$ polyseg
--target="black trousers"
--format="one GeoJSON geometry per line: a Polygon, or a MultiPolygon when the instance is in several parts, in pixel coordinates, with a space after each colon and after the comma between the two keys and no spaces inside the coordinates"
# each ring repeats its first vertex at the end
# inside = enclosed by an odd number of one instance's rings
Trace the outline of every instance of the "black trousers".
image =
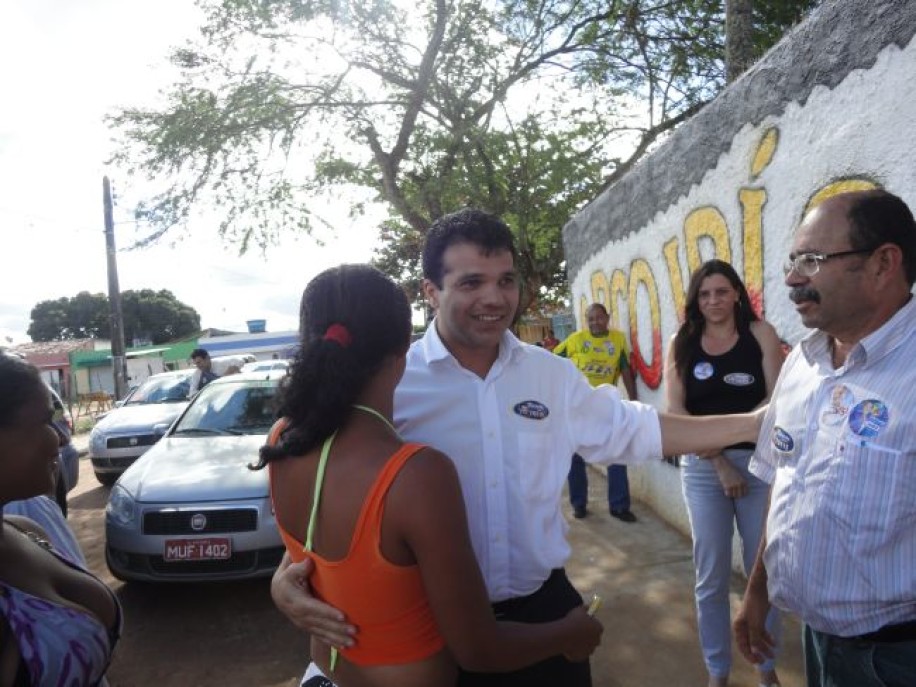
{"type": "MultiPolygon", "coordinates": [[[[575,663],[569,662],[562,656],[556,656],[513,673],[476,673],[460,671],[458,687],[592,687],[589,661],[575,663]]],[[[582,598],[569,581],[563,569],[555,569],[539,589],[531,595],[492,604],[496,619],[530,623],[548,622],[564,617],[569,611],[583,603],[582,598]]]]}

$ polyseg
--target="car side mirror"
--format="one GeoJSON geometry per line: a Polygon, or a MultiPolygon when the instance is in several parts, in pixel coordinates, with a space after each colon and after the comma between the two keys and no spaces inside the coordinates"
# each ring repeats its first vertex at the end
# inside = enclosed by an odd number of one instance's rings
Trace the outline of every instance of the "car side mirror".
{"type": "Polygon", "coordinates": [[[157,439],[157,440],[163,437],[167,431],[170,425],[169,423],[159,423],[153,426],[153,434],[157,439]]]}

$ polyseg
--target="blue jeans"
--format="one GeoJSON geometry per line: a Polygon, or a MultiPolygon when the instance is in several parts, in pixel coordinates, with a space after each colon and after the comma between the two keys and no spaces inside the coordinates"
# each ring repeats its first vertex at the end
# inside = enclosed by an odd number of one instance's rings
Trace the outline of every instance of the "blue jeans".
{"type": "MultiPolygon", "coordinates": [[[[682,485],[693,537],[693,555],[696,574],[695,597],[701,647],[708,673],[719,678],[728,676],[731,666],[731,624],[729,595],[732,570],[732,545],[734,529],[736,522],[742,545],[742,558],[745,571],[751,571],[765,526],[769,486],[748,471],[751,450],[731,449],[723,452],[748,483],[749,491],[744,497],[736,499],[726,497],[714,466],[710,460],[689,456],[682,457],[682,485]]],[[[767,629],[778,643],[780,630],[778,610],[773,607],[767,619],[767,629]]],[[[762,672],[772,670],[775,662],[770,659],[757,667],[762,672]]]]}
{"type": "MultiPolygon", "coordinates": [[[[607,469],[607,489],[609,509],[616,512],[630,509],[630,496],[626,465],[610,465],[607,469]]],[[[581,456],[574,453],[568,477],[569,496],[571,505],[575,508],[585,508],[588,500],[588,482],[585,463],[581,456]]]]}
{"type": "Polygon", "coordinates": [[[807,682],[808,687],[912,687],[916,682],[916,641],[893,643],[868,642],[854,639],[845,639],[817,631],[805,625],[803,631],[803,644],[807,682]]]}

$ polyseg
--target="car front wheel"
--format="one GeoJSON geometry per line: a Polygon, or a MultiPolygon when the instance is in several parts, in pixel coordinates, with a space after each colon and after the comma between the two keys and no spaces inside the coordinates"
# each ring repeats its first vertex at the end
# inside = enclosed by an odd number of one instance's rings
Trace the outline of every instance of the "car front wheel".
{"type": "Polygon", "coordinates": [[[66,518],[68,514],[67,499],[67,487],[62,475],[58,474],[56,481],[55,492],[55,500],[59,507],[64,517],[66,518]]]}
{"type": "Polygon", "coordinates": [[[104,486],[113,486],[118,479],[118,475],[109,473],[103,473],[95,472],[96,479],[104,486]]]}

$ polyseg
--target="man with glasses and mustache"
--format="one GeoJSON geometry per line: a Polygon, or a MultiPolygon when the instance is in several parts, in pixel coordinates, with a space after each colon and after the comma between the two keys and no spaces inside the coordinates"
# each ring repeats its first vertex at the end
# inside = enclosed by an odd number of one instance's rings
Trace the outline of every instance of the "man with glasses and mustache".
{"type": "Polygon", "coordinates": [[[741,652],[754,664],[772,655],[773,643],[763,625],[770,602],[799,616],[804,623],[804,649],[808,687],[902,687],[916,685],[916,374],[916,307],[911,292],[916,275],[916,222],[903,200],[882,190],[835,195],[808,213],[797,230],[785,270],[791,298],[804,324],[815,330],[795,348],[781,370],[749,470],[772,485],[767,528],[734,629],[741,652]]]}

